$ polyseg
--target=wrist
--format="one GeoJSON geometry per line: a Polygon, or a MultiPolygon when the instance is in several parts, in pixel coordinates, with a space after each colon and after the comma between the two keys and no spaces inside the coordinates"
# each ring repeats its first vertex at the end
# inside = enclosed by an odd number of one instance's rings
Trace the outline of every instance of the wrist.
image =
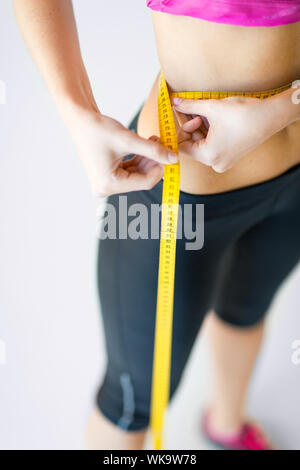
{"type": "Polygon", "coordinates": [[[65,92],[66,91],[56,95],[54,99],[59,110],[63,117],[67,119],[71,118],[74,114],[77,115],[91,113],[100,114],[99,109],[95,101],[93,96],[89,96],[85,93],[81,91],[74,93],[69,91],[65,92]]]}
{"type": "Polygon", "coordinates": [[[294,122],[300,119],[300,91],[299,86],[292,87],[283,92],[273,96],[265,100],[267,108],[268,115],[271,125],[274,129],[274,133],[279,131],[285,128],[294,122]]]}
{"type": "Polygon", "coordinates": [[[102,116],[97,106],[93,101],[87,100],[83,97],[75,96],[68,94],[64,94],[59,97],[56,101],[57,106],[59,113],[72,137],[76,139],[77,136],[81,134],[87,123],[92,122],[102,116]]]}

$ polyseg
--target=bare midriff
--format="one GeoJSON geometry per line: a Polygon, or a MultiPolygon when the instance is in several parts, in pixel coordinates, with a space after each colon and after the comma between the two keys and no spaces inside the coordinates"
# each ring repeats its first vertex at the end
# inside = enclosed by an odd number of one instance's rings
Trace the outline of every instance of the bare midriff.
{"type": "MultiPolygon", "coordinates": [[[[183,16],[170,15],[165,13],[152,12],[153,21],[160,64],[169,88],[171,92],[190,91],[261,91],[280,87],[300,78],[300,22],[288,25],[275,27],[244,27],[220,24],[183,16]]],[[[232,168],[223,173],[217,173],[210,167],[179,153],[181,168],[181,190],[193,194],[209,194],[227,191],[265,181],[279,175],[300,162],[300,120],[273,135],[257,148],[246,155],[232,168]]],[[[159,77],[158,73],[140,114],[137,129],[138,134],[146,138],[152,135],[159,135],[157,100],[159,77]]]]}

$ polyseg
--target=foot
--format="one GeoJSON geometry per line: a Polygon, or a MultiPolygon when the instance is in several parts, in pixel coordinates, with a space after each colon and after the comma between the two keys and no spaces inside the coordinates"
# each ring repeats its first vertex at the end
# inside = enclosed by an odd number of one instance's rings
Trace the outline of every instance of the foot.
{"type": "Polygon", "coordinates": [[[274,448],[257,424],[246,421],[238,431],[221,431],[213,429],[210,423],[208,410],[203,415],[201,425],[202,431],[208,440],[219,447],[226,450],[274,450],[274,448]]]}

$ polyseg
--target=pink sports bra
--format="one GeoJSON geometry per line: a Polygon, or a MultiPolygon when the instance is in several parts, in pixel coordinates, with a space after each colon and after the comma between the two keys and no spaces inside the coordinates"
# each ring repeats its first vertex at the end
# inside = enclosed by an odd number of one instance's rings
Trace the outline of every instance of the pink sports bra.
{"type": "Polygon", "coordinates": [[[296,22],[300,20],[300,0],[147,0],[147,6],[154,10],[171,14],[188,16],[202,19],[213,22],[230,24],[244,26],[277,26],[296,22]]]}

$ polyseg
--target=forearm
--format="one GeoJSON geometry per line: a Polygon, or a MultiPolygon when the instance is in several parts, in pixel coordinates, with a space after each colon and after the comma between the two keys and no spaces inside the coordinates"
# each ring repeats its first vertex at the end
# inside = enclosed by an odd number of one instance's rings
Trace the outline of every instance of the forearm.
{"type": "Polygon", "coordinates": [[[274,134],[285,128],[300,119],[300,93],[299,82],[298,88],[291,88],[279,94],[267,99],[265,103],[266,105],[266,118],[269,124],[270,132],[272,134],[274,134]]]}
{"type": "Polygon", "coordinates": [[[74,110],[92,111],[99,112],[95,101],[87,74],[82,59],[72,4],[71,0],[14,0],[14,8],[18,24],[30,52],[44,79],[55,102],[63,118],[68,121],[74,110]]]}

